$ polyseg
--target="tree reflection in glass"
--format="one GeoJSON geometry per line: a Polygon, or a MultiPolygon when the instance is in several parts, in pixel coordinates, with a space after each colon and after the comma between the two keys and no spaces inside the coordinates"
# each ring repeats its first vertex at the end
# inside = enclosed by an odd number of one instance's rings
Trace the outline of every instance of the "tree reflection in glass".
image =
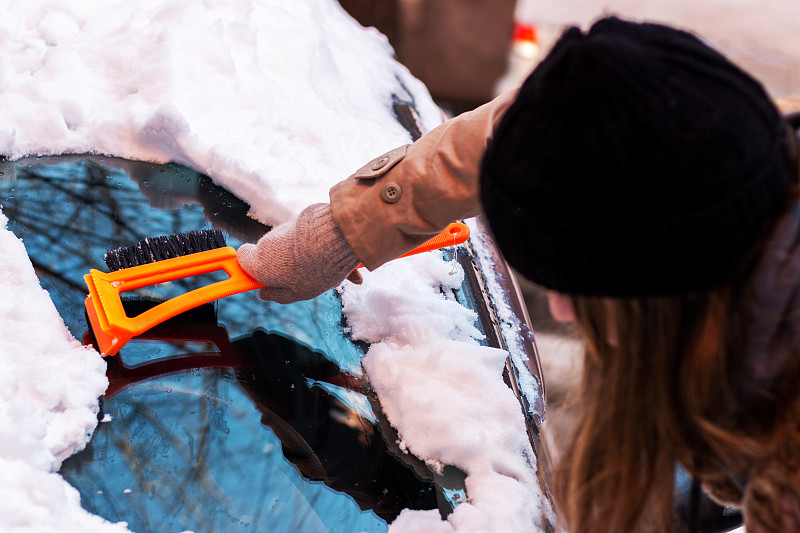
{"type": "MultiPolygon", "coordinates": [[[[80,490],[83,507],[112,521],[126,520],[132,530],[257,531],[380,531],[404,508],[436,508],[441,492],[425,467],[398,460],[402,453],[388,448],[382,435],[392,429],[371,411],[359,378],[361,349],[342,335],[340,302],[333,291],[310,301],[284,306],[263,302],[252,292],[230,297],[164,324],[125,346],[117,357],[109,358],[109,390],[101,403],[103,419],[86,450],[65,461],[61,473],[80,490]]],[[[206,177],[176,165],[161,166],[99,157],[60,158],[24,160],[0,177],[0,199],[11,230],[23,240],[38,275],[73,335],[89,342],[83,304],[87,293],[83,276],[91,268],[106,270],[101,258],[107,249],[128,245],[144,238],[213,226],[227,232],[230,246],[257,240],[268,228],[246,217],[248,206],[206,177]]],[[[144,291],[128,295],[135,307],[165,296],[144,291]]],[[[175,280],[173,290],[188,291],[197,280],[175,280]]]]}

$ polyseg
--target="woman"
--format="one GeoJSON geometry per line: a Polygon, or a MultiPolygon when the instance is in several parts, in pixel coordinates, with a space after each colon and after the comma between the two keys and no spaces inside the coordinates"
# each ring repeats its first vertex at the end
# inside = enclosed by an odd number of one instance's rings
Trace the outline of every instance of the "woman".
{"type": "Polygon", "coordinates": [[[800,300],[800,208],[797,199],[797,139],[760,85],[696,37],[665,26],[601,19],[585,34],[575,27],[566,31],[516,95],[504,95],[475,111],[449,121],[412,144],[383,155],[331,190],[331,204],[312,205],[293,223],[276,228],[255,245],[242,246],[238,257],[245,268],[269,287],[261,296],[281,301],[309,298],[339,283],[360,261],[371,269],[415,246],[452,221],[484,212],[503,254],[520,273],[546,288],[554,317],[576,321],[585,342],[585,374],[580,393],[581,419],[556,474],[556,502],[568,528],[575,533],[596,530],[614,532],[672,528],[672,494],[676,460],[699,479],[715,499],[744,508],[748,532],[800,530],[800,300]]]}

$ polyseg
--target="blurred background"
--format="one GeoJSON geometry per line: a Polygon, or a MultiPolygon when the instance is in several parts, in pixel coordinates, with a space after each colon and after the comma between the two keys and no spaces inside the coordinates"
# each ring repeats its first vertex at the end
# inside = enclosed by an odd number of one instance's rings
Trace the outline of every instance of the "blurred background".
{"type": "Polygon", "coordinates": [[[603,14],[616,14],[628,19],[657,21],[692,31],[705,39],[760,80],[775,97],[797,93],[800,73],[800,3],[790,0],[775,0],[771,2],[758,2],[754,0],[704,0],[700,2],[685,0],[569,0],[561,1],[531,0],[518,0],[515,15],[518,20],[539,26],[545,47],[560,31],[565,24],[576,24],[584,27],[603,14]]]}
{"type": "Polygon", "coordinates": [[[765,3],[748,0],[705,0],[701,2],[686,0],[435,0],[339,0],[343,7],[364,26],[374,26],[386,35],[399,60],[427,85],[435,99],[457,112],[483,103],[521,80],[542,52],[546,51],[566,25],[586,27],[603,15],[614,14],[630,19],[662,22],[694,32],[704,38],[762,81],[774,97],[796,93],[800,74],[800,3],[789,0],[781,0],[765,3]]]}

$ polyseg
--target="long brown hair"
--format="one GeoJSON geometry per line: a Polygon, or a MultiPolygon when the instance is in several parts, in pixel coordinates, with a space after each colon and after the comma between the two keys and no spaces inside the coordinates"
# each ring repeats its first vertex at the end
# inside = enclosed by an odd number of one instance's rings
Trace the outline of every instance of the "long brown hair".
{"type": "MultiPolygon", "coordinates": [[[[555,470],[554,494],[559,511],[571,533],[650,531],[675,531],[673,496],[676,463],[680,463],[693,475],[731,500],[740,500],[746,467],[768,456],[784,419],[800,411],[800,350],[776,382],[766,387],[749,379],[746,358],[748,316],[742,315],[754,293],[753,271],[768,239],[762,239],[745,261],[738,276],[721,287],[709,291],[665,297],[616,298],[572,297],[577,325],[585,344],[584,373],[576,401],[579,407],[576,428],[555,470]]],[[[800,112],[787,117],[790,165],[785,210],[800,200],[798,177],[800,165],[796,128],[800,127],[800,112]]],[[[771,235],[776,219],[764,234],[771,235]]]]}
{"type": "Polygon", "coordinates": [[[771,413],[771,409],[746,410],[752,399],[765,400],[760,390],[742,394],[741,356],[741,326],[736,303],[743,294],[732,284],[716,291],[678,296],[619,299],[574,297],[578,326],[586,343],[585,368],[579,397],[580,413],[575,432],[556,470],[555,494],[558,507],[572,533],[674,530],[673,497],[676,460],[697,476],[736,475],[735,468],[764,453],[763,435],[775,424],[769,417],[747,415],[752,412],[771,413]]]}

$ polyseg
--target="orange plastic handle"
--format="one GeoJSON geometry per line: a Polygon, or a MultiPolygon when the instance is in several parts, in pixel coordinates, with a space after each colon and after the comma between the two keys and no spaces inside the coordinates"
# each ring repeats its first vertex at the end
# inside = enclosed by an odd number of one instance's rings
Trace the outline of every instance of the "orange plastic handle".
{"type": "MultiPolygon", "coordinates": [[[[398,257],[397,259],[406,257],[422,253],[460,244],[466,241],[469,237],[469,227],[462,223],[456,222],[448,225],[445,229],[435,236],[425,242],[421,245],[398,257]]],[[[363,268],[364,264],[360,264],[357,268],[363,268]]]]}
{"type": "MultiPolygon", "coordinates": [[[[231,246],[206,251],[106,273],[93,269],[84,277],[89,290],[85,305],[92,329],[102,355],[107,356],[114,355],[132,338],[177,315],[204,304],[234,294],[264,287],[241,268],[236,258],[236,252],[231,246]],[[120,297],[121,293],[170,281],[217,271],[225,271],[229,278],[190,291],[165,301],[135,317],[127,317],[120,297]]],[[[401,257],[412,255],[465,242],[469,236],[469,228],[460,222],[450,225],[438,235],[401,257]]]]}
{"type": "Polygon", "coordinates": [[[214,300],[237,293],[259,288],[263,286],[241,269],[236,258],[236,252],[231,246],[206,251],[106,273],[93,269],[84,277],[90,293],[84,303],[102,355],[114,355],[130,339],[179,314],[214,300]],[[230,278],[185,293],[164,302],[134,317],[127,317],[120,298],[120,293],[165,282],[221,270],[225,271],[230,278]]]}

